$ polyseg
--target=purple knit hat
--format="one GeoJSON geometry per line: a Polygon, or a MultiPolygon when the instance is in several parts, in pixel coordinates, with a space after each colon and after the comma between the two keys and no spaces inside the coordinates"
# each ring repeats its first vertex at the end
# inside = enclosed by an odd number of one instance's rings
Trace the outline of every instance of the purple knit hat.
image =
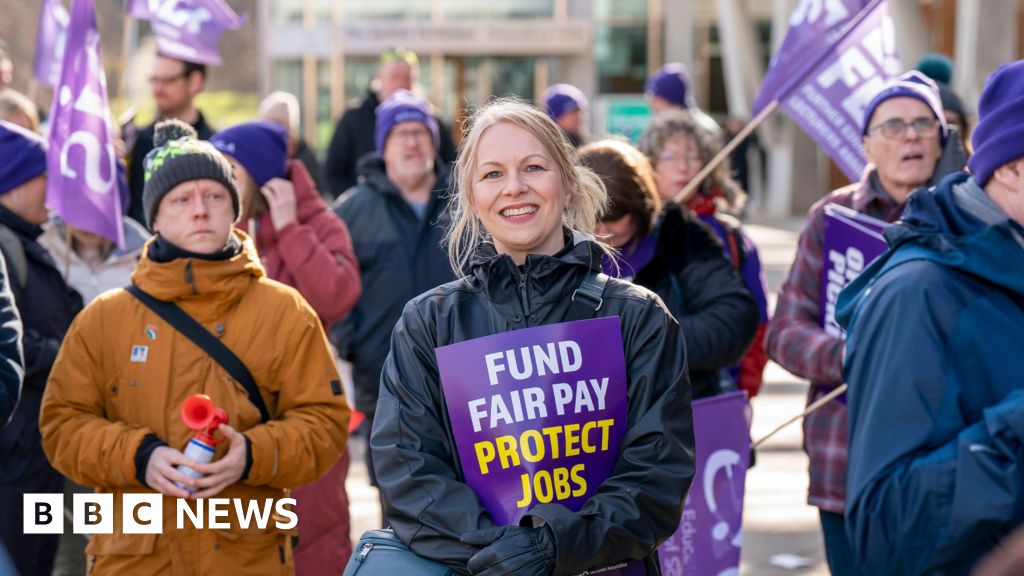
{"type": "Polygon", "coordinates": [[[287,152],[288,135],[285,129],[277,124],[264,121],[253,121],[240,124],[214,134],[209,140],[219,151],[236,159],[248,172],[259,187],[264,186],[270,179],[286,177],[288,159],[287,152]]]}
{"type": "Polygon", "coordinates": [[[688,107],[692,105],[692,96],[688,88],[690,83],[688,71],[684,64],[677,62],[666,64],[652,75],[647,81],[645,87],[645,92],[650,95],[662,98],[681,107],[688,107]]]}
{"type": "Polygon", "coordinates": [[[587,108],[588,104],[586,97],[578,88],[570,84],[560,83],[548,87],[542,94],[541,100],[549,116],[556,121],[563,115],[570,112],[587,108]]]}
{"type": "Polygon", "coordinates": [[[47,142],[43,137],[12,123],[0,120],[0,194],[3,194],[32,179],[46,172],[47,168],[46,160],[47,142]]]}
{"type": "Polygon", "coordinates": [[[1000,66],[987,80],[978,104],[979,121],[972,134],[973,154],[967,162],[978,184],[984,186],[997,169],[1024,156],[1024,59],[1000,66]]]}
{"type": "Polygon", "coordinates": [[[933,80],[919,71],[913,70],[898,77],[888,84],[872,98],[865,110],[862,127],[862,134],[867,135],[873,115],[880,104],[889,99],[900,97],[910,97],[920,101],[930,108],[933,114],[940,121],[942,142],[944,142],[948,132],[948,127],[944,115],[938,86],[933,80]]]}
{"type": "Polygon", "coordinates": [[[423,123],[430,131],[433,137],[434,149],[438,150],[440,146],[440,136],[438,123],[430,113],[428,103],[423,99],[406,90],[397,90],[385,101],[378,106],[376,112],[375,145],[378,154],[383,155],[384,147],[388,135],[395,125],[404,122],[413,121],[423,123]]]}

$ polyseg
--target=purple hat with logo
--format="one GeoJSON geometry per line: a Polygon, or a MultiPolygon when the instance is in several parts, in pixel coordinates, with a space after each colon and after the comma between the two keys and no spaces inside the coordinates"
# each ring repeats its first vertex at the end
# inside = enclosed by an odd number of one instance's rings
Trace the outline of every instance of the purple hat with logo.
{"type": "Polygon", "coordinates": [[[287,148],[288,138],[286,130],[280,125],[264,121],[253,121],[237,125],[217,133],[210,138],[210,142],[221,152],[234,158],[245,168],[260,188],[273,178],[284,178],[287,171],[287,148]]]}
{"type": "Polygon", "coordinates": [[[438,122],[430,113],[428,103],[423,99],[406,90],[397,90],[386,100],[378,106],[376,112],[375,145],[378,154],[383,155],[385,142],[392,129],[398,124],[411,121],[423,123],[432,133],[434,149],[438,150],[440,146],[440,136],[438,122]]]}
{"type": "Polygon", "coordinates": [[[692,105],[692,97],[689,90],[690,79],[688,71],[685,65],[679,62],[666,64],[647,79],[644,92],[652,96],[658,97],[684,108],[692,105]]]}
{"type": "Polygon", "coordinates": [[[920,101],[930,108],[935,118],[939,120],[941,127],[941,134],[944,142],[948,132],[948,128],[945,118],[937,84],[930,78],[918,71],[914,70],[903,74],[892,81],[872,98],[865,110],[862,128],[862,134],[867,135],[872,117],[878,106],[887,100],[899,97],[910,97],[920,101]]]}
{"type": "Polygon", "coordinates": [[[6,193],[24,183],[46,172],[47,168],[46,160],[47,142],[43,137],[12,123],[0,120],[0,194],[6,193]]]}
{"type": "Polygon", "coordinates": [[[586,97],[578,88],[570,84],[560,83],[548,87],[542,94],[542,101],[549,116],[556,121],[565,114],[577,110],[581,110],[587,108],[588,104],[586,97]]]}

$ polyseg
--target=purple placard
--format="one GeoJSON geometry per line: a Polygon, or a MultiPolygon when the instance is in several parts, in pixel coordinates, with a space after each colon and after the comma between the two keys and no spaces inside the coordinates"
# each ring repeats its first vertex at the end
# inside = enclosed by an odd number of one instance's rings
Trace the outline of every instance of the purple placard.
{"type": "Polygon", "coordinates": [[[874,260],[887,250],[887,245],[882,233],[887,223],[836,204],[827,204],[824,209],[824,223],[823,260],[819,299],[821,326],[829,334],[844,339],[846,335],[835,319],[835,308],[838,295],[846,285],[854,279],[874,260]]]}
{"type": "Polygon", "coordinates": [[[47,86],[54,86],[60,81],[60,73],[70,16],[68,11],[59,0],[44,0],[41,6],[39,23],[36,42],[36,51],[34,61],[33,75],[40,84],[47,86]]]}
{"type": "Polygon", "coordinates": [[[862,144],[862,126],[864,112],[868,103],[902,69],[896,53],[895,30],[886,2],[879,1],[869,6],[850,23],[839,38],[806,74],[783,90],[784,94],[779,97],[782,107],[830,156],[852,182],[861,176],[866,164],[862,144]]]}
{"type": "Polygon", "coordinates": [[[129,12],[133,18],[149,21],[155,36],[159,53],[168,57],[197,63],[217,65],[221,64],[218,46],[221,34],[226,30],[241,28],[246,18],[238,16],[223,0],[130,0],[129,12]]]}
{"type": "MultiPolygon", "coordinates": [[[[532,507],[540,503],[556,502],[578,511],[610,475],[628,422],[627,383],[619,317],[609,317],[523,329],[484,337],[435,349],[438,366],[452,429],[466,483],[473,488],[497,525],[516,524],[532,507]]],[[[609,575],[644,574],[642,562],[633,562],[590,574],[609,575]]]]}
{"type": "Polygon", "coordinates": [[[115,153],[112,136],[105,78],[93,0],[72,0],[70,22],[59,84],[55,88],[50,118],[49,145],[47,156],[47,204],[68,223],[112,240],[121,248],[125,244],[115,153]]]}
{"type": "Polygon", "coordinates": [[[696,474],[686,500],[679,529],[658,549],[662,576],[738,574],[742,541],[742,516],[745,479],[750,453],[750,425],[749,405],[744,392],[733,392],[693,401],[693,419],[695,435],[696,474]]]}

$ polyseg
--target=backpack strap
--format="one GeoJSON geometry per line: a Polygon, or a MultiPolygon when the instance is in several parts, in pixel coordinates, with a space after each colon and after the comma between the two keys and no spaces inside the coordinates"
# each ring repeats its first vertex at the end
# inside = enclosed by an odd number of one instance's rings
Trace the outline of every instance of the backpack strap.
{"type": "Polygon", "coordinates": [[[270,420],[269,412],[253,377],[242,361],[230,349],[187,313],[174,303],[158,300],[133,284],[124,288],[164,320],[208,354],[227,371],[229,375],[242,385],[251,401],[259,411],[263,424],[270,420]]]}
{"type": "Polygon", "coordinates": [[[607,275],[592,269],[578,288],[573,292],[569,309],[566,314],[564,321],[569,322],[593,318],[603,304],[603,295],[609,279],[607,275]]]}
{"type": "Polygon", "coordinates": [[[13,276],[13,279],[22,290],[26,289],[28,277],[28,264],[25,249],[21,242],[14,232],[6,226],[0,224],[0,248],[6,261],[9,276],[13,276]]]}

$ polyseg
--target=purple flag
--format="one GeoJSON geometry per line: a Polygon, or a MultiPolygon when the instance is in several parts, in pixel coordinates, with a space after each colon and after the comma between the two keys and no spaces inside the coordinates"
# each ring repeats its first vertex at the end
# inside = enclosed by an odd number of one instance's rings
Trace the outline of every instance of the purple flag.
{"type": "Polygon", "coordinates": [[[66,34],[70,16],[67,10],[59,0],[43,0],[41,7],[36,43],[36,50],[34,62],[34,76],[41,85],[54,86],[60,81],[60,72],[66,40],[66,34]]]}
{"type": "Polygon", "coordinates": [[[824,210],[824,255],[819,297],[821,324],[827,333],[837,337],[845,338],[845,332],[835,320],[835,306],[839,294],[845,286],[859,275],[869,264],[886,251],[887,245],[882,233],[888,223],[836,204],[827,204],[824,210]]]}
{"type": "Polygon", "coordinates": [[[246,18],[238,16],[223,0],[129,0],[129,12],[133,18],[149,21],[155,36],[159,53],[165,56],[196,63],[217,65],[221,64],[218,47],[220,36],[224,30],[241,28],[246,18]]]}
{"type": "Polygon", "coordinates": [[[743,392],[734,392],[693,401],[693,418],[696,447],[696,474],[685,503],[680,528],[658,549],[662,576],[738,574],[742,541],[742,516],[745,479],[750,453],[748,402],[743,392]]]}
{"type": "MultiPolygon", "coordinates": [[[[493,519],[499,525],[516,524],[537,503],[557,502],[577,511],[596,491],[612,472],[627,425],[627,382],[619,317],[610,317],[517,330],[471,340],[436,349],[439,372],[463,474],[493,519]]],[[[631,561],[599,572],[611,576],[644,574],[642,561],[631,561]]]]}
{"type": "Polygon", "coordinates": [[[794,77],[802,77],[835,42],[849,22],[868,4],[868,0],[800,0],[790,17],[788,30],[782,43],[770,62],[753,107],[753,115],[757,114],[771,101],[784,96],[781,92],[794,77]]]}
{"type": "Polygon", "coordinates": [[[50,118],[49,147],[47,158],[47,203],[68,223],[112,240],[123,248],[124,238],[115,151],[113,146],[106,86],[93,0],[72,0],[70,23],[67,36],[67,46],[58,84],[55,88],[50,118]]]}

